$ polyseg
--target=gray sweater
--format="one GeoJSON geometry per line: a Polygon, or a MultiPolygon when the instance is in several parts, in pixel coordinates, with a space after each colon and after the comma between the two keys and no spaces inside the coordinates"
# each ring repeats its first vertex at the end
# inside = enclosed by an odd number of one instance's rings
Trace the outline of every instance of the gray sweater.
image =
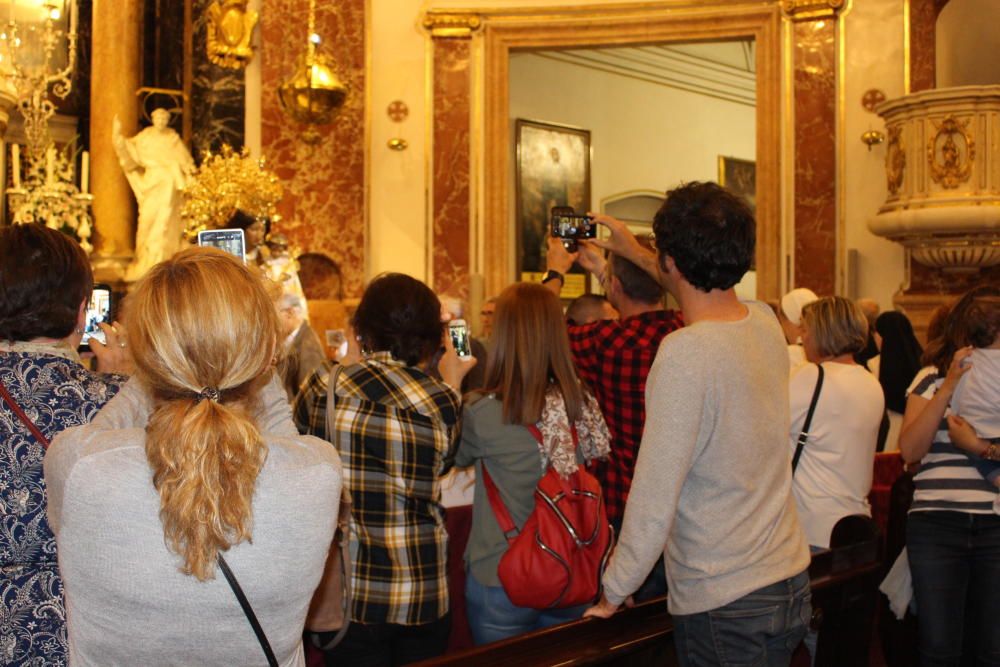
{"type": "MultiPolygon", "coordinates": [[[[204,583],[179,571],[180,558],[165,546],[158,501],[144,449],[148,401],[134,381],[89,425],[65,431],[54,440],[44,462],[49,495],[49,519],[57,537],[60,567],[65,581],[71,665],[267,665],[261,648],[234,595],[221,574],[204,583]]],[[[245,591],[281,665],[305,665],[301,637],[307,607],[319,580],[332,539],[342,481],[340,461],[335,449],[315,438],[295,435],[283,390],[276,381],[267,388],[258,419],[270,452],[258,480],[253,501],[253,542],[232,547],[224,556],[245,591]]]]}
{"type": "Polygon", "coordinates": [[[662,552],[665,558],[671,614],[693,614],[721,607],[759,588],[796,575],[809,565],[809,553],[791,495],[790,457],[787,442],[789,424],[787,352],[777,320],[764,304],[748,303],[749,316],[734,322],[702,321],[671,333],[661,344],[647,382],[645,427],[620,539],[603,580],[608,601],[618,604],[638,588],[662,552]]]}

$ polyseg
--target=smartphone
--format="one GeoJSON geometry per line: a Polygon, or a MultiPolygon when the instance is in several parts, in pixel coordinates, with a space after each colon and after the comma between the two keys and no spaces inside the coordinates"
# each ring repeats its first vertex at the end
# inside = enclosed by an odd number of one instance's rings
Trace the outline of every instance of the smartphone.
{"type": "Polygon", "coordinates": [[[469,331],[467,323],[464,319],[454,319],[449,322],[448,326],[450,335],[457,354],[461,357],[467,357],[471,356],[471,348],[469,340],[469,331]]]}
{"type": "Polygon", "coordinates": [[[245,242],[244,231],[241,229],[217,229],[215,230],[204,230],[199,232],[197,238],[199,246],[203,246],[214,247],[229,253],[237,257],[245,263],[245,242]]]}
{"type": "Polygon", "coordinates": [[[572,207],[553,207],[551,211],[551,235],[558,238],[575,240],[595,238],[597,227],[591,216],[577,214],[572,207]]]}
{"type": "Polygon", "coordinates": [[[102,343],[106,343],[106,336],[99,326],[100,322],[110,324],[112,320],[112,292],[110,286],[103,284],[95,284],[85,314],[84,330],[80,345],[80,349],[89,349],[87,344],[91,337],[102,343]]]}

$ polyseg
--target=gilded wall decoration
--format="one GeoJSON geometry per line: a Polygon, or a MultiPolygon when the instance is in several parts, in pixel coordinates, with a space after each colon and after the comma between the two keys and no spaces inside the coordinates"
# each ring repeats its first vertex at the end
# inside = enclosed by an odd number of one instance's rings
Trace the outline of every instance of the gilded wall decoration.
{"type": "Polygon", "coordinates": [[[830,18],[834,17],[839,10],[843,8],[846,0],[781,0],[782,11],[794,21],[803,21],[830,18]]]}
{"type": "Polygon", "coordinates": [[[208,35],[213,29],[209,19],[209,8],[219,0],[191,0],[192,23],[191,60],[191,147],[197,161],[210,152],[218,152],[224,144],[239,150],[244,145],[246,106],[245,77],[243,71],[222,67],[211,60],[211,55],[201,46],[208,43],[208,35]]]}
{"type": "Polygon", "coordinates": [[[937,133],[928,141],[928,162],[932,179],[947,189],[954,189],[969,179],[975,156],[975,146],[974,139],[968,129],[971,120],[959,121],[950,115],[940,124],[930,121],[937,133]],[[960,150],[959,145],[955,140],[956,134],[965,146],[964,151],[960,150]]]}
{"type": "Polygon", "coordinates": [[[906,163],[906,154],[901,141],[902,125],[888,127],[888,142],[886,152],[886,166],[887,186],[890,194],[896,195],[902,185],[906,163]]]}
{"type": "Polygon", "coordinates": [[[253,58],[253,52],[250,42],[258,20],[258,12],[248,9],[248,0],[214,0],[206,10],[207,20],[206,40],[208,56],[212,63],[224,68],[233,69],[241,69],[253,58]]]}

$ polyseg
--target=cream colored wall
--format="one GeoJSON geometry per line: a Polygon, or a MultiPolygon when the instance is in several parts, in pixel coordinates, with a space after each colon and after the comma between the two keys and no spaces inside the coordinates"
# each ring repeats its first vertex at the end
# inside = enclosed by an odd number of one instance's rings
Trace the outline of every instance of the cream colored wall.
{"type": "MultiPolygon", "coordinates": [[[[370,213],[367,274],[371,276],[386,270],[400,270],[422,278],[427,278],[427,220],[429,107],[428,102],[428,37],[419,23],[425,9],[501,7],[580,5],[580,0],[490,0],[426,0],[421,4],[408,0],[369,0],[369,154],[370,213]],[[399,124],[390,122],[385,112],[389,103],[400,98],[411,108],[408,120],[399,124]],[[405,138],[410,147],[405,151],[393,152],[385,144],[393,137],[405,138]]],[[[884,131],[881,120],[860,107],[861,94],[870,87],[881,88],[891,98],[903,93],[903,0],[854,0],[843,21],[846,65],[842,143],[844,149],[843,188],[847,199],[842,211],[845,226],[841,251],[845,257],[847,248],[856,248],[859,254],[858,295],[875,297],[885,309],[891,306],[891,297],[904,279],[903,254],[899,246],[870,235],[865,224],[885,198],[884,147],[876,147],[870,154],[858,138],[870,126],[884,131]]],[[[259,118],[248,118],[248,125],[259,125],[259,118]]],[[[589,4],[621,4],[593,0],[589,4]]]]}
{"type": "Polygon", "coordinates": [[[903,2],[899,0],[854,0],[843,18],[846,74],[843,82],[845,121],[841,136],[843,188],[844,250],[857,249],[856,293],[850,294],[845,280],[841,290],[845,296],[874,298],[884,310],[892,309],[892,297],[904,281],[904,253],[900,245],[873,235],[866,224],[885,200],[887,193],[885,173],[885,144],[876,146],[870,151],[859,139],[868,129],[885,130],[883,119],[861,107],[861,100],[866,90],[873,88],[881,89],[889,100],[904,95],[903,20],[903,2]]]}
{"type": "Polygon", "coordinates": [[[756,124],[754,107],[718,99],[524,53],[512,55],[510,62],[510,113],[513,135],[513,119],[522,118],[569,125],[590,130],[592,154],[592,206],[596,209],[605,197],[631,190],[651,190],[661,192],[684,181],[717,180],[719,154],[754,161],[756,124]]]}
{"type": "Polygon", "coordinates": [[[1000,58],[995,57],[1000,47],[1000,3],[996,0],[951,0],[940,12],[936,26],[936,82],[938,88],[968,85],[1000,84],[1000,58]]]}

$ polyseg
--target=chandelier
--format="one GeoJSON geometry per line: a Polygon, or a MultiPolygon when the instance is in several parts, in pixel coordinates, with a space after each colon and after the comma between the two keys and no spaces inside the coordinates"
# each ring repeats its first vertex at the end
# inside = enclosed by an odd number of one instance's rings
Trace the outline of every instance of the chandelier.
{"type": "MultiPolygon", "coordinates": [[[[317,50],[321,40],[315,29],[315,0],[310,0],[308,20],[308,38],[306,50],[298,58],[295,71],[292,76],[279,87],[278,92],[279,100],[284,110],[296,121],[311,125],[330,124],[344,103],[347,95],[347,88],[341,81],[334,70],[330,59],[317,50]]],[[[303,135],[303,140],[310,144],[318,142],[320,137],[314,128],[309,128],[303,135]]]]}
{"type": "Polygon", "coordinates": [[[4,76],[8,91],[12,92],[24,120],[24,130],[29,159],[35,162],[42,161],[51,143],[48,124],[56,109],[49,92],[58,99],[66,99],[72,88],[72,76],[75,68],[78,21],[78,6],[73,0],[9,0],[8,20],[0,32],[0,72],[4,76]]]}

